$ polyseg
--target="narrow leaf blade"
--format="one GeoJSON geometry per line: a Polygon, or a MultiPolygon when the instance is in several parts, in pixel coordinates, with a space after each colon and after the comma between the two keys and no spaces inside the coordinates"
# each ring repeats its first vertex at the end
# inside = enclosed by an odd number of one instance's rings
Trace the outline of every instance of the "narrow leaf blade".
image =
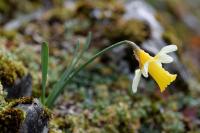
{"type": "Polygon", "coordinates": [[[48,69],[49,55],[49,51],[48,44],[47,42],[43,42],[42,45],[42,52],[41,56],[42,68],[42,95],[41,99],[43,104],[45,103],[45,97],[46,87],[47,77],[48,69]]]}

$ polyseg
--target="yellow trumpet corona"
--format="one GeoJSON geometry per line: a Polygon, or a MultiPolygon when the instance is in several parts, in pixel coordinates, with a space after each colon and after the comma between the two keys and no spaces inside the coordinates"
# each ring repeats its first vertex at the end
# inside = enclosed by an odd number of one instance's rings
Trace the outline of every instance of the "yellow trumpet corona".
{"type": "Polygon", "coordinates": [[[169,84],[175,80],[177,75],[175,74],[171,74],[163,68],[162,67],[162,66],[157,63],[157,57],[153,57],[151,56],[143,50],[139,49],[136,51],[136,55],[139,61],[140,69],[143,69],[145,63],[149,61],[148,71],[150,75],[151,75],[158,85],[160,89],[161,92],[163,92],[169,84]]]}

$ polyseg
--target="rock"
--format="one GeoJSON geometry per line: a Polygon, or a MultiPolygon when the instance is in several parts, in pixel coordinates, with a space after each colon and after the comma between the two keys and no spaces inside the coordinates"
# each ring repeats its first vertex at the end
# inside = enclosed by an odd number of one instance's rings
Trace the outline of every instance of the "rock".
{"type": "Polygon", "coordinates": [[[26,96],[31,96],[32,92],[32,78],[30,74],[27,74],[27,75],[22,78],[23,79],[18,79],[16,80],[14,85],[13,86],[9,86],[3,85],[5,90],[7,91],[7,98],[18,98],[26,96]]]}
{"type": "Polygon", "coordinates": [[[0,109],[0,132],[3,133],[47,133],[48,131],[48,122],[50,118],[50,114],[48,110],[40,104],[39,100],[27,97],[22,98],[18,99],[17,99],[8,103],[1,111],[0,109]]]}
{"type": "Polygon", "coordinates": [[[21,127],[20,128],[19,132],[22,133],[47,133],[48,131],[48,122],[49,118],[48,113],[47,115],[44,109],[41,105],[37,99],[34,99],[32,104],[28,105],[18,105],[17,109],[18,108],[23,109],[26,113],[26,117],[21,127]]]}

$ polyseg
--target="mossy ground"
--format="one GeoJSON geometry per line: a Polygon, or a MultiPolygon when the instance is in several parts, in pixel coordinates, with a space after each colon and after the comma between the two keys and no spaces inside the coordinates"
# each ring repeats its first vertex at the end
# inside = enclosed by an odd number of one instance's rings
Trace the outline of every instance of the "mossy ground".
{"type": "MultiPolygon", "coordinates": [[[[127,75],[117,70],[118,64],[109,58],[104,59],[100,58],[74,78],[73,82],[68,86],[63,94],[59,99],[53,110],[54,116],[50,123],[51,132],[56,132],[58,128],[60,132],[81,133],[121,133],[144,132],[154,133],[159,132],[197,132],[200,130],[198,121],[200,117],[200,107],[199,90],[195,88],[190,88],[182,83],[180,78],[174,85],[169,87],[162,95],[155,84],[150,78],[141,82],[145,83],[139,89],[137,94],[133,95],[130,88],[131,82],[127,75]]],[[[58,79],[72,57],[72,52],[77,39],[82,45],[88,32],[92,30],[93,36],[91,47],[85,58],[91,57],[91,53],[108,45],[123,40],[130,40],[140,44],[148,39],[151,35],[151,30],[147,22],[135,19],[126,21],[121,18],[125,12],[125,7],[122,1],[108,0],[105,4],[105,0],[100,1],[86,0],[82,1],[80,0],[68,9],[64,8],[63,4],[57,3],[54,7],[43,14],[41,19],[32,21],[23,25],[14,31],[5,32],[1,32],[0,42],[21,59],[32,75],[33,79],[34,97],[39,97],[41,92],[40,51],[40,42],[44,39],[50,43],[49,80],[47,88],[51,88],[58,79]]],[[[189,46],[188,40],[193,34],[181,20],[175,15],[174,10],[169,9],[165,4],[163,7],[162,2],[152,0],[148,2],[156,8],[156,17],[164,29],[162,40],[169,44],[173,43],[179,46],[179,57],[185,59],[185,54],[180,52],[185,50],[183,49],[189,46]]],[[[132,61],[132,59],[130,72],[136,69],[135,65],[132,61]]],[[[126,57],[121,57],[120,62],[126,63],[126,57]]],[[[118,51],[118,55],[122,55],[124,51],[118,51]]],[[[113,58],[119,58],[115,54],[113,58]]],[[[51,89],[48,89],[47,96],[51,89]]]]}
{"type": "Polygon", "coordinates": [[[15,55],[13,55],[7,51],[3,48],[0,51],[1,51],[0,56],[0,81],[1,81],[3,85],[9,86],[13,86],[15,82],[17,79],[21,79],[27,72],[27,71],[23,64],[21,63],[23,62],[17,61],[13,56],[15,55]]]}
{"type": "MultiPolygon", "coordinates": [[[[0,106],[0,133],[18,133],[20,129],[26,118],[26,109],[25,111],[22,107],[21,109],[20,106],[25,105],[29,105],[33,104],[34,100],[32,97],[23,97],[18,99],[6,101],[2,104],[0,106]]],[[[37,113],[41,113],[40,116],[41,118],[39,119],[50,119],[51,115],[51,113],[48,109],[44,107],[42,111],[37,113]]],[[[34,114],[33,113],[33,116],[36,117],[38,116],[34,116],[34,114]]],[[[2,98],[1,101],[3,100],[2,98]]]]}
{"type": "Polygon", "coordinates": [[[98,73],[98,75],[94,75],[93,80],[91,80],[84,78],[87,87],[82,87],[78,89],[74,86],[68,88],[72,91],[66,91],[63,97],[54,110],[55,114],[54,119],[50,122],[52,126],[67,132],[79,133],[86,132],[91,133],[95,132],[100,133],[130,133],[139,131],[142,132],[152,132],[152,133],[161,131],[166,132],[184,132],[189,130],[194,132],[199,130],[198,124],[191,120],[189,116],[185,115],[186,107],[195,106],[195,110],[200,107],[198,106],[199,102],[191,96],[180,91],[174,90],[177,93],[170,92],[168,91],[161,95],[157,87],[147,87],[153,90],[142,90],[138,91],[142,94],[132,95],[130,88],[128,84],[130,80],[126,78],[118,78],[118,75],[113,75],[113,73],[110,75],[102,75],[98,73]],[[107,77],[107,79],[104,79],[103,84],[98,82],[102,77],[107,77]],[[188,127],[188,122],[193,122],[192,127],[188,127]],[[196,101],[197,102],[195,105],[191,105],[196,101]],[[125,83],[124,87],[121,83],[125,83]],[[100,77],[95,79],[95,76],[100,77]],[[93,85],[90,84],[95,82],[95,84],[93,85]],[[112,76],[112,78],[108,76],[112,76]]]}
{"type": "Polygon", "coordinates": [[[3,133],[17,133],[24,119],[24,112],[22,110],[18,109],[6,109],[8,110],[1,111],[0,114],[0,132],[3,133]]]}
{"type": "MultiPolygon", "coordinates": [[[[22,110],[17,108],[13,108],[16,106],[20,104],[31,104],[33,99],[31,98],[20,98],[22,99],[12,100],[14,101],[4,102],[5,103],[1,104],[0,113],[0,132],[3,133],[18,133],[19,129],[25,118],[26,113],[22,110]]],[[[3,100],[2,98],[1,100],[3,100]]]]}

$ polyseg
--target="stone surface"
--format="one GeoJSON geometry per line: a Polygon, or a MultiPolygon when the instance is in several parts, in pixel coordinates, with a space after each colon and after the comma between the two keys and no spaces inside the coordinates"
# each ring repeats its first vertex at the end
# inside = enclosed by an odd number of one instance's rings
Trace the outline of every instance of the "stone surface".
{"type": "Polygon", "coordinates": [[[22,133],[47,133],[48,131],[48,125],[49,117],[47,113],[42,106],[39,101],[40,100],[34,99],[32,104],[30,105],[18,105],[17,108],[19,108],[25,111],[26,112],[26,116],[24,121],[21,127],[20,128],[19,132],[22,133]]]}
{"type": "Polygon", "coordinates": [[[11,86],[7,86],[3,85],[4,89],[8,92],[7,97],[8,98],[18,98],[26,96],[31,96],[32,92],[32,78],[30,74],[29,74],[25,76],[21,79],[16,81],[14,85],[10,87],[11,86]]]}

